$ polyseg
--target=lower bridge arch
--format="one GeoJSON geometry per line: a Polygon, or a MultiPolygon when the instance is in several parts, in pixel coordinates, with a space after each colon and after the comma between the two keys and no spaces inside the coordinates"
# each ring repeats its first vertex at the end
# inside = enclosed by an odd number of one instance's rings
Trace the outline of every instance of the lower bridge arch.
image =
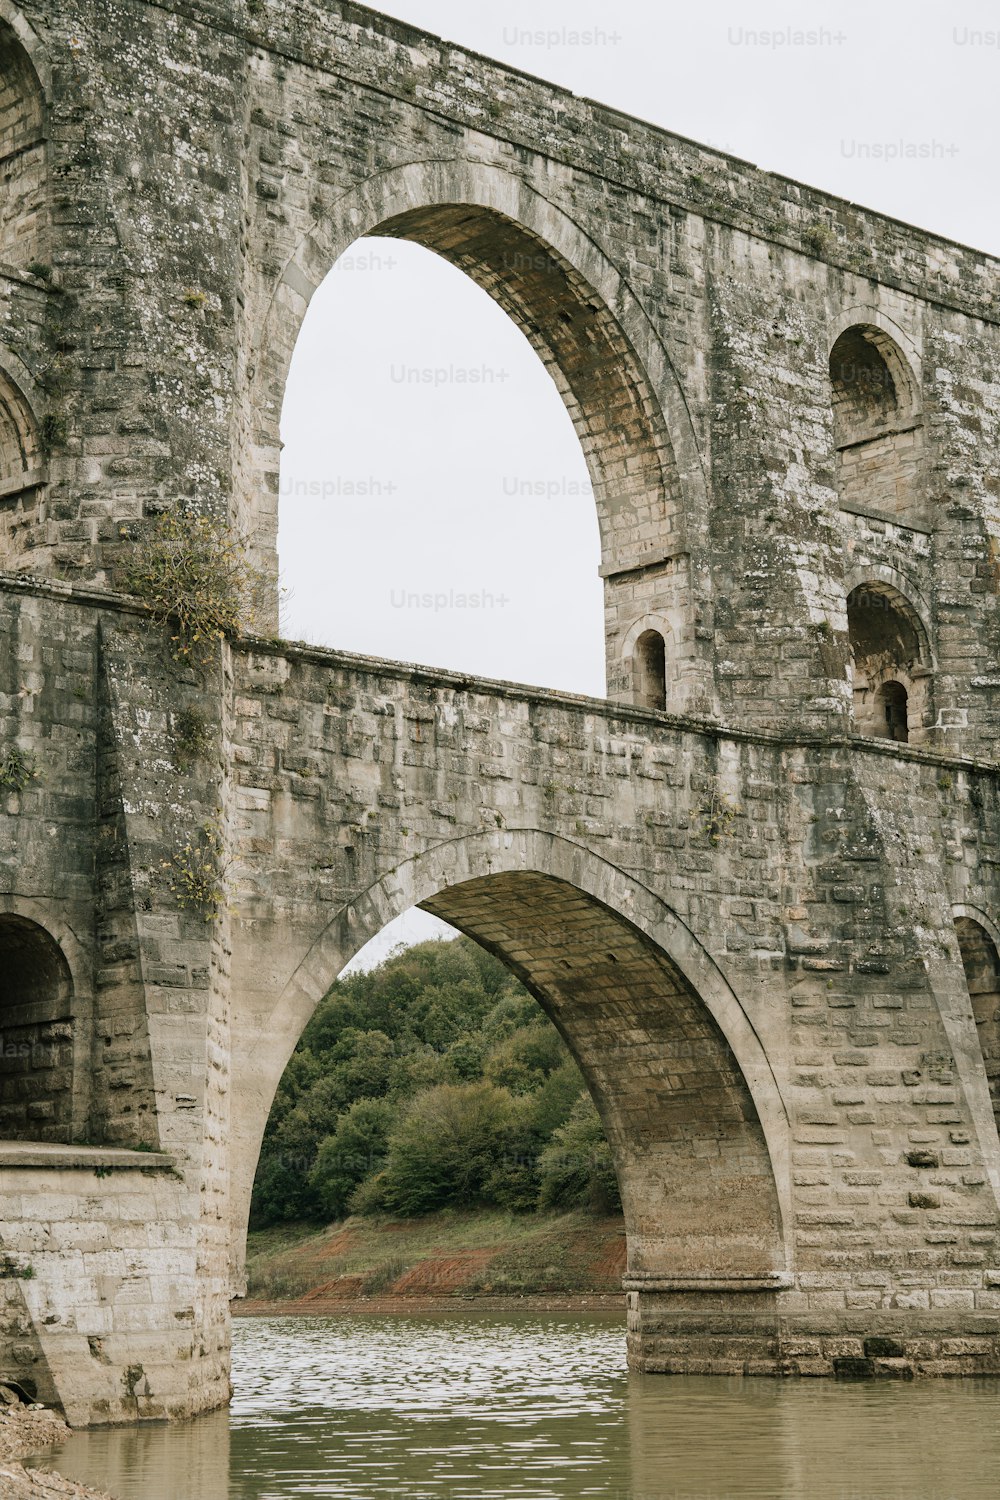
{"type": "Polygon", "coordinates": [[[417,904],[466,933],[506,963],[552,1018],[581,1067],[605,1124],[621,1186],[628,1243],[628,1277],[635,1286],[779,1285],[788,1269],[790,1150],[786,1111],[760,1039],[724,976],[681,920],[643,885],[573,842],[535,831],[506,831],[446,843],[397,867],[334,917],[318,937],[286,985],[263,1032],[235,1047],[233,1109],[235,1257],[241,1262],[252,1181],[270,1105],[284,1066],[316,1004],[354,954],[396,917],[417,904]]]}

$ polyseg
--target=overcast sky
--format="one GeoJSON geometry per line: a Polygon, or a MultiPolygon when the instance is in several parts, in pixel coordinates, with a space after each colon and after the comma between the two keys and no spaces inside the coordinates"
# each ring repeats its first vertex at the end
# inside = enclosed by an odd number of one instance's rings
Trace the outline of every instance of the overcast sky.
{"type": "MultiPolygon", "coordinates": [[[[381,240],[358,242],[316,294],[297,346],[284,407],[280,553],[287,600],[282,633],[332,646],[595,694],[604,693],[597,529],[582,454],[556,390],[526,341],[483,291],[421,247],[381,240]],[[407,372],[431,368],[452,372],[440,385],[416,384],[407,372]]],[[[520,0],[471,6],[451,0],[391,0],[382,8],[394,16],[679,133],[959,241],[1000,253],[997,150],[1000,89],[1000,6],[884,3],[670,6],[626,0],[606,9],[568,0],[520,0]]],[[[424,934],[410,922],[403,935],[424,934]]]]}

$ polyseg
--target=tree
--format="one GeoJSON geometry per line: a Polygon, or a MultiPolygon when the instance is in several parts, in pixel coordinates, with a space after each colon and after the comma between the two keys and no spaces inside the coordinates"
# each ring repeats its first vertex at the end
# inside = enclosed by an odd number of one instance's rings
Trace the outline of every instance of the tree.
{"type": "Polygon", "coordinates": [[[621,1211],[621,1200],[613,1159],[597,1111],[589,1094],[584,1092],[573,1107],[565,1124],[555,1131],[548,1146],[542,1151],[539,1164],[540,1174],[539,1206],[543,1208],[583,1208],[595,1213],[607,1214],[621,1211]]]}
{"type": "Polygon", "coordinates": [[[488,1198],[486,1187],[497,1172],[510,1164],[520,1143],[521,1118],[513,1095],[486,1082],[444,1085],[426,1091],[414,1100],[390,1136],[388,1156],[381,1177],[381,1198],[387,1209],[405,1216],[418,1215],[448,1206],[472,1206],[488,1198]]]}
{"type": "Polygon", "coordinates": [[[322,1212],[333,1219],[346,1215],[352,1194],[359,1184],[380,1169],[386,1155],[389,1132],[394,1120],[394,1109],[385,1099],[366,1098],[354,1102],[339,1118],[336,1130],[321,1141],[310,1177],[310,1187],[322,1212]]]}

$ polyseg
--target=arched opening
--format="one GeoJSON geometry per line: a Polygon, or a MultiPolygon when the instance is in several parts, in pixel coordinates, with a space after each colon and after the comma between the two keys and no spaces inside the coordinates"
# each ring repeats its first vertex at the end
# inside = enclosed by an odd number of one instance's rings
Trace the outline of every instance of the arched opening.
{"type": "MultiPolygon", "coordinates": [[[[774,1152],[784,1174],[784,1113],[757,1039],[707,957],[691,950],[684,970],[635,923],[571,881],[526,868],[459,881],[420,901],[420,907],[468,936],[510,970],[553,1022],[581,1071],[599,1113],[615,1164],[625,1220],[630,1278],[702,1282],[728,1278],[771,1280],[786,1269],[782,1203],[774,1152]],[[711,1007],[685,971],[693,966],[713,989],[711,1007]],[[719,1003],[727,1013],[728,1036],[715,1014],[719,1003]]],[[[253,1048],[241,1070],[248,1086],[245,1098],[237,1080],[238,1134],[246,1141],[243,1192],[249,1192],[270,1100],[282,1070],[272,1034],[266,1047],[253,1048]],[[245,1112],[255,1090],[257,1111],[254,1123],[245,1112]],[[263,1093],[265,1074],[271,1074],[270,1091],[263,1093]]],[[[332,929],[316,944],[274,1015],[307,1017],[315,1007],[315,975],[325,967],[323,954],[343,951],[332,929]]],[[[354,946],[362,913],[355,905],[352,920],[354,946]]],[[[649,894],[639,896],[639,905],[661,910],[649,894]]]]}
{"type": "Polygon", "coordinates": [[[955,918],[957,937],[981,1047],[995,1118],[1000,1128],[1000,954],[985,926],[965,915],[955,918]]]}
{"type": "MultiPolygon", "coordinates": [[[[469,938],[414,908],[366,944],[320,1002],[285,1069],[270,1113],[254,1184],[248,1247],[248,1297],[259,1296],[290,1274],[296,1295],[334,1282],[334,1298],[356,1295],[357,1283],[340,1269],[365,1243],[375,1261],[365,1285],[390,1277],[406,1294],[436,1282],[440,1272],[420,1255],[429,1215],[461,1216],[466,1247],[454,1264],[439,1268],[447,1289],[468,1291],[505,1280],[505,1257],[521,1243],[518,1229],[542,1243],[556,1216],[592,1269],[600,1291],[620,1291],[625,1239],[613,1161],[584,1079],[555,1027],[506,965],[469,938]],[[289,1224],[306,1225],[311,1252],[280,1244],[274,1256],[274,1230],[289,1224]],[[505,1244],[495,1242],[497,1214],[516,1214],[518,1227],[505,1244]],[[396,941],[402,928],[414,932],[420,918],[416,944],[396,941]],[[596,1245],[612,1252],[609,1268],[596,1245]]],[[[534,1267],[553,1291],[552,1270],[534,1267]]]]}
{"type": "Polygon", "coordinates": [[[876,723],[883,717],[885,726],[882,732],[887,738],[904,743],[908,741],[908,694],[902,683],[892,680],[881,683],[875,694],[875,717],[876,723]]]}
{"type": "Polygon", "coordinates": [[[48,262],[48,222],[46,192],[45,106],[42,89],[30,60],[9,26],[0,22],[0,260],[24,270],[44,269],[48,262]]]}
{"type": "Polygon", "coordinates": [[[637,640],[633,656],[635,679],[635,701],[641,706],[658,710],[666,710],[666,657],[664,637],[657,631],[652,629],[643,632],[637,640]]]}
{"type": "Polygon", "coordinates": [[[605,679],[599,532],[586,460],[560,394],[525,336],[501,307],[466,275],[420,244],[382,237],[358,241],[341,257],[313,298],[294,351],[283,405],[279,557],[287,596],[283,633],[352,651],[598,695],[605,679]],[[357,566],[364,557],[379,559],[375,571],[357,566]]]}
{"type": "Polygon", "coordinates": [[[68,1141],[73,1133],[74,1040],[73,987],[69,967],[59,945],[41,926],[23,917],[5,913],[0,921],[0,1139],[12,1140],[68,1141]]]}
{"type": "Polygon", "coordinates": [[[833,413],[837,484],[842,509],[923,529],[926,524],[921,492],[921,466],[923,431],[918,394],[912,372],[898,345],[884,332],[872,326],[855,326],[842,333],[832,348],[829,367],[833,413]]]}
{"type": "Polygon", "coordinates": [[[923,623],[913,606],[892,586],[876,579],[859,585],[848,595],[847,608],[855,724],[859,734],[921,744],[931,721],[931,673],[929,645],[923,623]]]}
{"type": "MultiPolygon", "coordinates": [[[[262,570],[276,571],[274,546],[280,489],[278,413],[299,328],[313,294],[345,251],[365,260],[371,236],[414,242],[462,270],[506,311],[542,360],[564,402],[583,451],[601,536],[601,573],[604,579],[608,692],[627,701],[633,686],[623,673],[623,643],[640,614],[651,609],[686,622],[673,652],[686,700],[710,691],[710,678],[696,659],[690,569],[684,530],[684,512],[704,501],[705,477],[697,441],[681,389],[658,335],[620,272],[587,234],[550,201],[501,167],[459,160],[408,165],[377,175],[343,198],[296,245],[276,288],[266,288],[248,367],[243,450],[236,477],[236,518],[254,537],[262,570]]],[[[501,504],[491,523],[502,527],[505,513],[501,504]]]]}

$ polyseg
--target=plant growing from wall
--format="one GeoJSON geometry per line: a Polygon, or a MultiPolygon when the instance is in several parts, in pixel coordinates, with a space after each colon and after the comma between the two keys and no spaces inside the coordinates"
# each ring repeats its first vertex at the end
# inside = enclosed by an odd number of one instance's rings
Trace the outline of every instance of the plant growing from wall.
{"type": "Polygon", "coordinates": [[[713,793],[710,799],[699,807],[698,814],[701,820],[695,832],[696,837],[703,837],[715,845],[728,832],[732,823],[741,813],[742,809],[731,801],[726,795],[713,793]]]}
{"type": "Polygon", "coordinates": [[[189,662],[205,659],[218,639],[238,637],[248,626],[265,580],[251,562],[246,540],[223,520],[186,509],[168,512],[143,525],[132,538],[123,528],[120,535],[131,542],[118,562],[117,579],[122,589],[146,603],[160,622],[174,627],[171,639],[175,659],[189,662]]]}
{"type": "Polygon", "coordinates": [[[202,916],[206,922],[211,921],[223,905],[225,898],[225,868],[223,838],[219,819],[213,819],[206,822],[162,867],[167,873],[169,887],[179,907],[202,916]]]}
{"type": "Polygon", "coordinates": [[[21,1264],[12,1256],[4,1253],[0,1258],[0,1279],[33,1279],[35,1275],[34,1268],[27,1264],[21,1264]]]}
{"type": "Polygon", "coordinates": [[[802,237],[805,244],[814,254],[821,257],[828,254],[836,247],[837,241],[836,235],[830,226],[821,222],[815,222],[806,226],[802,232],[802,237]]]}
{"type": "Polygon", "coordinates": [[[32,780],[37,776],[34,758],[16,745],[11,745],[0,752],[0,790],[19,792],[32,780]]]}

